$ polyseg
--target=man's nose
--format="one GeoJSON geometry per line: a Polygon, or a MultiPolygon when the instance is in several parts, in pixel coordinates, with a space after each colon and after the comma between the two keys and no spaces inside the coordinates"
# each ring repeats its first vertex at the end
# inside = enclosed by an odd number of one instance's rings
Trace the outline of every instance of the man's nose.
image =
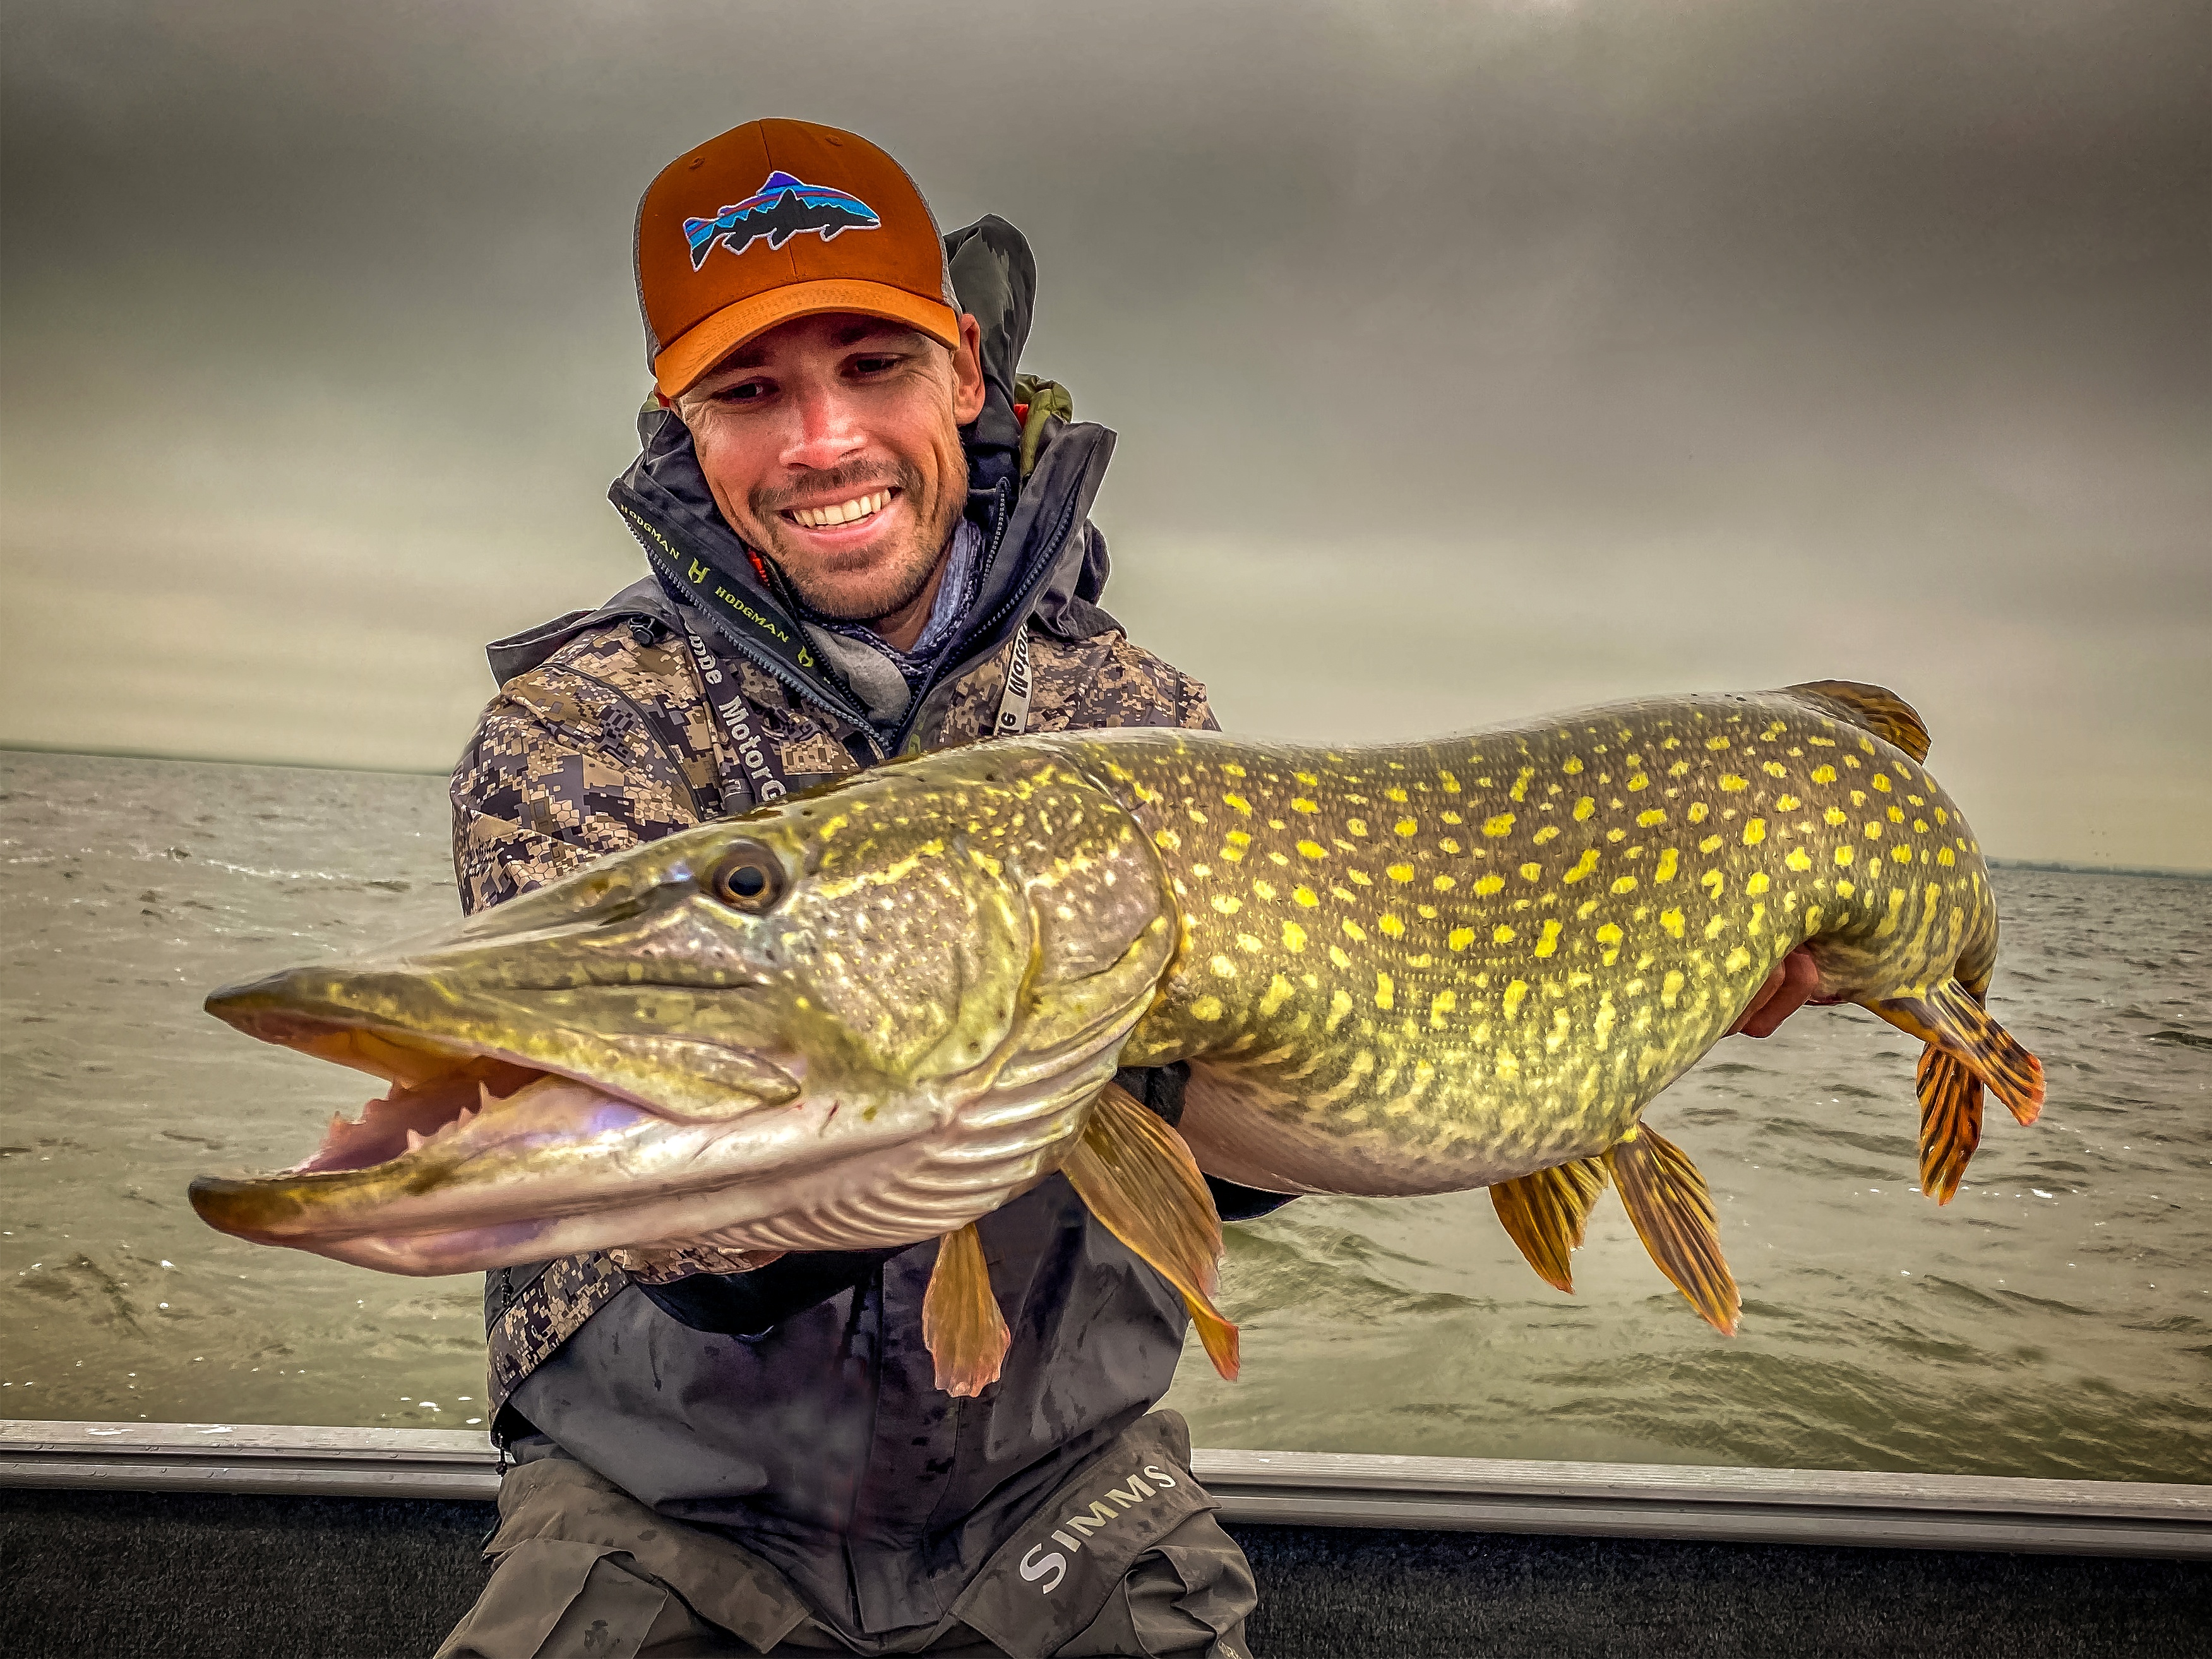
{"type": "Polygon", "coordinates": [[[852,401],[843,388],[833,382],[793,387],[787,405],[793,421],[780,459],[786,466],[805,470],[823,470],[841,463],[865,447],[866,440],[852,401]]]}

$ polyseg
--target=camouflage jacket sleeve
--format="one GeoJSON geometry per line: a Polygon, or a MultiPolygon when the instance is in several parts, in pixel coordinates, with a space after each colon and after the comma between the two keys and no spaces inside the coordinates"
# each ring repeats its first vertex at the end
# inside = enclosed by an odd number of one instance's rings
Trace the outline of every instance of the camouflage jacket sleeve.
{"type": "MultiPolygon", "coordinates": [[[[1064,640],[1032,626],[1030,635],[1032,692],[1026,732],[1044,732],[1127,726],[1160,726],[1218,731],[1204,684],[1131,642],[1117,626],[1076,641],[1064,640]]],[[[933,741],[939,745],[969,740],[989,731],[1004,691],[1012,649],[972,668],[953,685],[945,718],[933,741]]]]}
{"type": "Polygon", "coordinates": [[[708,714],[696,681],[678,653],[663,647],[641,647],[617,626],[580,635],[543,665],[507,682],[484,713],[451,780],[454,862],[464,910],[471,913],[555,880],[593,859],[689,827],[720,810],[708,714]]]}

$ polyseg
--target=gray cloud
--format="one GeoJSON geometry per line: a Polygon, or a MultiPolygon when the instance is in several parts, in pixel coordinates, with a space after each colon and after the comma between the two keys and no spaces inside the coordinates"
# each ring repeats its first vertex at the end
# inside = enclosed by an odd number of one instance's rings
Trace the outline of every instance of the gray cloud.
{"type": "Polygon", "coordinates": [[[665,158],[754,114],[794,113],[864,130],[904,159],[948,225],[997,210],[1030,234],[1045,281],[1032,358],[1124,435],[1100,514],[1119,560],[1113,603],[1137,634],[1209,680],[1231,726],[1346,737],[1417,732],[1632,691],[1838,675],[1889,680],[1928,714],[1944,774],[1999,853],[2212,866],[2212,623],[2207,130],[2203,24],[2182,4],[1345,4],[1091,7],[18,5],[9,9],[0,185],[0,536],[13,625],[1,738],[394,765],[441,766],[488,690],[477,642],[611,590],[636,562],[603,501],[644,383],[627,261],[635,195],[665,158]]]}

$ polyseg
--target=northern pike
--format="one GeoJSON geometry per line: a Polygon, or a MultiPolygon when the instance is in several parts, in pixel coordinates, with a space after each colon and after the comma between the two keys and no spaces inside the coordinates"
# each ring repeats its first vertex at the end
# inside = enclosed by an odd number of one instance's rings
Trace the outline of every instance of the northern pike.
{"type": "Polygon", "coordinates": [[[1809,945],[1823,1001],[1859,1003],[1926,1044],[1917,1071],[1922,1189],[1948,1202],[1979,1140],[1984,1087],[2027,1124],[2045,1097],[2040,1064],[1986,1012],[1999,921],[1981,850],[1957,806],[1922,766],[1929,739],[1913,711],[1879,687],[1820,681],[1770,693],[1641,700],[1425,743],[1329,749],[1151,728],[1021,737],[914,757],[612,855],[469,921],[434,944],[365,963],[300,968],[213,995],[209,1010],[248,1034],[371,1072],[392,1086],[289,1172],[194,1182],[192,1203],[219,1230],[400,1273],[452,1273],[599,1249],[705,1249],[741,1265],[781,1252],[943,1240],[924,1317],[944,1386],[971,1393],[995,1373],[1006,1341],[972,1224],[1057,1170],[1109,1227],[1182,1291],[1217,1366],[1234,1375],[1237,1333],[1212,1303],[1221,1236],[1200,1172],[1275,1192],[1390,1195],[1488,1188],[1501,1220],[1537,1273],[1564,1291],[1592,1203],[1611,1183],[1657,1265],[1707,1321],[1733,1332],[1741,1307],[1705,1182],[1688,1157],[1641,1121],[1647,1105],[1726,1033],[1784,955],[1809,945]],[[1192,1065],[1179,1134],[1110,1085],[1117,1066],[1192,1065]]]}

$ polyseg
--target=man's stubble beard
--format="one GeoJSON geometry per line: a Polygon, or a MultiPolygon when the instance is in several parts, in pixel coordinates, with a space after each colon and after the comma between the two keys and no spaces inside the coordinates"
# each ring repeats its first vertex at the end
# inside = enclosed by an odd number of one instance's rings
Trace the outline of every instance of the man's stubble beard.
{"type": "Polygon", "coordinates": [[[891,477],[871,466],[830,469],[809,479],[806,492],[850,491],[854,495],[890,484],[897,488],[907,502],[916,506],[910,540],[872,572],[872,590],[857,594],[809,565],[806,556],[784,544],[785,522],[780,514],[799,490],[759,491],[750,502],[756,521],[768,529],[770,545],[757,550],[774,562],[804,604],[819,616],[842,622],[867,623],[891,615],[911,605],[927,585],[945,555],[967,495],[966,457],[956,439],[951,453],[957,458],[957,472],[949,477],[927,524],[919,515],[922,480],[920,469],[909,461],[901,461],[891,477]]]}

